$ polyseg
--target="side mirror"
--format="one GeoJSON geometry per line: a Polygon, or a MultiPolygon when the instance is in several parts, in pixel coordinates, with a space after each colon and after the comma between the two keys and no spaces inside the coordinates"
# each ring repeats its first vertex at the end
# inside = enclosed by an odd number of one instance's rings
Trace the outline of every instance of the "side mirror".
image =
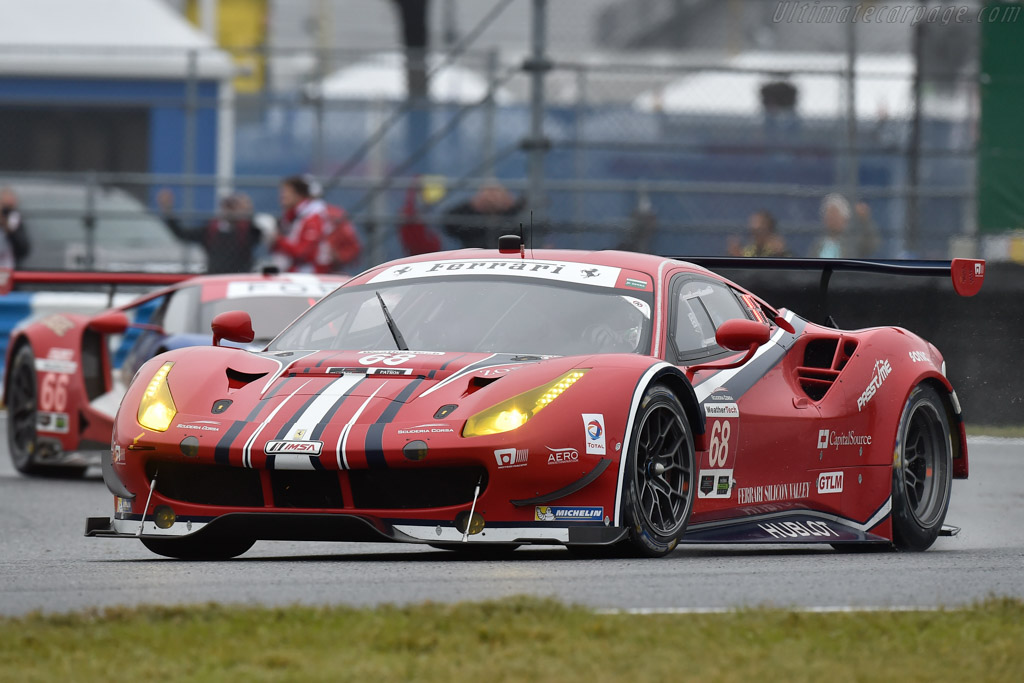
{"type": "Polygon", "coordinates": [[[251,343],[255,336],[250,315],[244,311],[235,310],[221,313],[214,317],[211,323],[213,334],[213,345],[218,347],[221,340],[226,340],[239,343],[251,343]]]}
{"type": "Polygon", "coordinates": [[[752,346],[756,347],[767,343],[770,337],[770,328],[765,324],[751,320],[739,319],[730,319],[720,325],[716,333],[716,342],[723,348],[736,351],[746,351],[752,346]]]}
{"type": "Polygon", "coordinates": [[[88,328],[102,334],[122,334],[128,329],[130,322],[126,314],[122,311],[108,311],[97,316],[88,322],[88,328]]]}

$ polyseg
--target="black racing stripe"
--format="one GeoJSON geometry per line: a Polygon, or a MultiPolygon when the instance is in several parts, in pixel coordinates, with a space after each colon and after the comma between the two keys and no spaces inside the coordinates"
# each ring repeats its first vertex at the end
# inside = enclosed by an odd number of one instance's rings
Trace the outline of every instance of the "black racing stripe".
{"type": "Polygon", "coordinates": [[[335,357],[342,354],[339,351],[338,353],[328,354],[319,360],[315,365],[315,367],[321,367],[326,361],[335,357]]]}
{"type": "Polygon", "coordinates": [[[228,465],[231,445],[245,426],[253,421],[266,406],[267,402],[275,396],[288,380],[284,379],[276,384],[254,407],[245,420],[236,420],[216,445],[214,455],[215,463],[228,465]]]}
{"type": "Polygon", "coordinates": [[[433,379],[435,375],[438,371],[444,371],[449,365],[465,355],[466,354],[460,354],[444,363],[439,369],[435,370],[431,370],[427,376],[428,379],[433,379]]]}
{"type": "Polygon", "coordinates": [[[319,440],[323,432],[333,419],[339,409],[346,399],[365,379],[364,377],[354,384],[344,393],[340,396],[314,428],[310,436],[310,440],[319,440]]]}
{"type": "Polygon", "coordinates": [[[327,471],[320,459],[320,456],[309,456],[310,461],[312,466],[314,470],[327,471]]]}
{"type": "Polygon", "coordinates": [[[382,438],[385,425],[392,421],[406,401],[424,380],[418,379],[411,382],[402,391],[387,407],[376,421],[368,427],[365,443],[365,451],[367,462],[369,468],[383,468],[387,467],[382,445],[382,438]]]}
{"type": "Polygon", "coordinates": [[[319,396],[319,394],[314,392],[302,405],[301,407],[288,418],[279,430],[275,438],[278,440],[288,439],[287,435],[289,430],[295,423],[319,396]]]}
{"type": "Polygon", "coordinates": [[[273,470],[275,468],[276,454],[266,454],[265,468],[269,470],[273,470]]]}
{"type": "MultiPolygon", "coordinates": [[[[801,335],[806,326],[806,322],[795,315],[791,323],[796,331],[792,334],[784,333],[777,343],[760,356],[747,364],[734,376],[722,385],[733,399],[737,400],[748,391],[780,362],[792,346],[793,342],[801,335]]],[[[706,381],[714,382],[714,375],[706,381]]]]}

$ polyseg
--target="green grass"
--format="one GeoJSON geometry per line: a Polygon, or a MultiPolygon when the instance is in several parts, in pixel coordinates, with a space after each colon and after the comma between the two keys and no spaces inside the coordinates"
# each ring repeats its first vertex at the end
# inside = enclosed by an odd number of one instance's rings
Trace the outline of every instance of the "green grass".
{"type": "Polygon", "coordinates": [[[967,427],[968,436],[986,436],[1010,438],[1020,438],[1024,437],[1024,425],[999,426],[989,425],[974,425],[968,422],[967,427]]]}
{"type": "Polygon", "coordinates": [[[212,605],[192,607],[121,609],[65,615],[0,619],[0,681],[222,681],[226,680],[351,681],[619,681],[857,681],[1024,680],[1024,603],[1017,600],[991,600],[969,608],[937,612],[818,614],[762,609],[719,614],[641,616],[596,614],[590,610],[529,598],[514,598],[495,602],[372,608],[249,608],[212,605]]]}

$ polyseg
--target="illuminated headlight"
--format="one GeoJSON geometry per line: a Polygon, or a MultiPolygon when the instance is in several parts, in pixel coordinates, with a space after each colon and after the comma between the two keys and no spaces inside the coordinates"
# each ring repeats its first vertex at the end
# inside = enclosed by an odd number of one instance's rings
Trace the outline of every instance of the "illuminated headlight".
{"type": "Polygon", "coordinates": [[[167,382],[167,376],[174,362],[167,362],[162,365],[152,378],[147,386],[139,405],[137,418],[140,425],[150,430],[162,432],[167,430],[176,414],[176,409],[167,382]]]}
{"type": "Polygon", "coordinates": [[[468,419],[462,433],[464,437],[503,433],[518,428],[556,399],[583,376],[589,369],[577,369],[563,375],[552,382],[518,395],[478,413],[468,419]]]}

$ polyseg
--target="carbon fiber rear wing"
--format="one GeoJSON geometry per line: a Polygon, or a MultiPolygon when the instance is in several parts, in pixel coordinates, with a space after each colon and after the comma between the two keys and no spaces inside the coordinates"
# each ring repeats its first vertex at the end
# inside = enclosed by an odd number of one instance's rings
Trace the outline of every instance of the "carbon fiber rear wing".
{"type": "Polygon", "coordinates": [[[929,277],[950,277],[954,290],[961,296],[968,297],[976,295],[981,289],[985,275],[985,260],[957,258],[950,261],[938,260],[896,260],[793,258],[730,257],[708,256],[667,256],[670,258],[695,264],[712,270],[725,269],[748,270],[780,270],[820,272],[819,296],[819,320],[831,323],[831,317],[828,313],[828,288],[833,273],[837,271],[874,273],[891,275],[929,277]]]}

